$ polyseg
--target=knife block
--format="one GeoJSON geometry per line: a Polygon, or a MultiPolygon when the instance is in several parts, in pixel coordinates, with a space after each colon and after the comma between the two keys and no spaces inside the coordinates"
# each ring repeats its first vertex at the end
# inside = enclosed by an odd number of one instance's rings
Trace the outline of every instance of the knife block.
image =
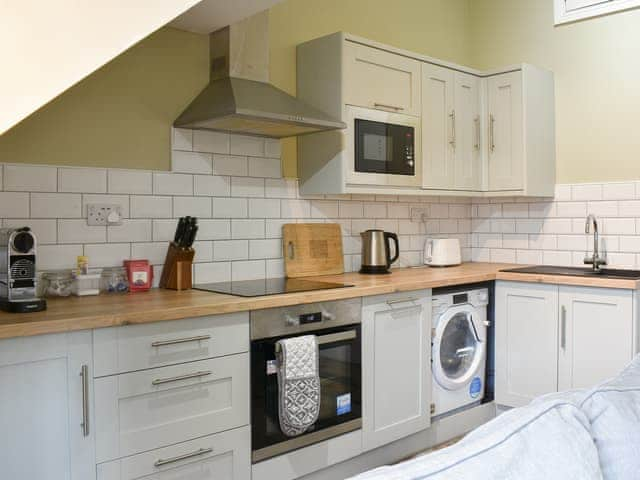
{"type": "Polygon", "coordinates": [[[169,246],[165,260],[164,266],[159,285],[162,288],[176,290],[187,290],[192,288],[192,267],[195,251],[193,248],[181,248],[172,242],[169,246]]]}

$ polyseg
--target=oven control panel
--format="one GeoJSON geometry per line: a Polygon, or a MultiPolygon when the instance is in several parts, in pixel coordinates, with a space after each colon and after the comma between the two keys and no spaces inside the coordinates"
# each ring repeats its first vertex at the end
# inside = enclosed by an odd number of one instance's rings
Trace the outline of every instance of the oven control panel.
{"type": "Polygon", "coordinates": [[[307,313],[299,315],[298,318],[299,324],[305,325],[303,324],[317,323],[322,322],[323,318],[323,316],[322,312],[314,312],[312,313],[307,313]]]}

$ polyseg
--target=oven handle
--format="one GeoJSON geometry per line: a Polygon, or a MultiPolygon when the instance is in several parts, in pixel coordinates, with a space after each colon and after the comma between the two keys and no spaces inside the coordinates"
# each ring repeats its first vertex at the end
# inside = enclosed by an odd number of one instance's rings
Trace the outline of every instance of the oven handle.
{"type": "Polygon", "coordinates": [[[317,341],[318,345],[322,345],[339,342],[340,341],[351,340],[357,338],[357,331],[355,330],[351,330],[318,336],[317,341]]]}

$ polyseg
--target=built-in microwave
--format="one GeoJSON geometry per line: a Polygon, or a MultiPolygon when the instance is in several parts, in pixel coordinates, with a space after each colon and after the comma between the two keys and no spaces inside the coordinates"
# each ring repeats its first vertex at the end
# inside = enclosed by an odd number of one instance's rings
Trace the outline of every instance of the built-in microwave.
{"type": "Polygon", "coordinates": [[[421,178],[420,119],[414,116],[364,108],[347,106],[348,128],[347,141],[351,143],[350,148],[353,154],[352,170],[348,173],[349,183],[396,186],[421,186],[421,178]]]}

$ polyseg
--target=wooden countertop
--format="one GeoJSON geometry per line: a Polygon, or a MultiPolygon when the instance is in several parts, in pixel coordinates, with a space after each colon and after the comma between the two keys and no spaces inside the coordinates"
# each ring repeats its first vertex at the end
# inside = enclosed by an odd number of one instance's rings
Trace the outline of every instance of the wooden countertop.
{"type": "Polygon", "coordinates": [[[249,298],[191,290],[182,292],[156,289],[149,292],[120,295],[103,295],[92,297],[48,299],[48,309],[43,312],[20,314],[0,313],[0,338],[7,338],[145,323],[277,307],[374,295],[488,281],[498,279],[505,280],[580,285],[629,289],[639,288],[637,281],[504,273],[499,270],[516,266],[511,264],[467,263],[460,266],[440,269],[426,267],[398,269],[389,275],[363,275],[356,273],[310,278],[319,280],[348,283],[354,287],[249,298]]]}

